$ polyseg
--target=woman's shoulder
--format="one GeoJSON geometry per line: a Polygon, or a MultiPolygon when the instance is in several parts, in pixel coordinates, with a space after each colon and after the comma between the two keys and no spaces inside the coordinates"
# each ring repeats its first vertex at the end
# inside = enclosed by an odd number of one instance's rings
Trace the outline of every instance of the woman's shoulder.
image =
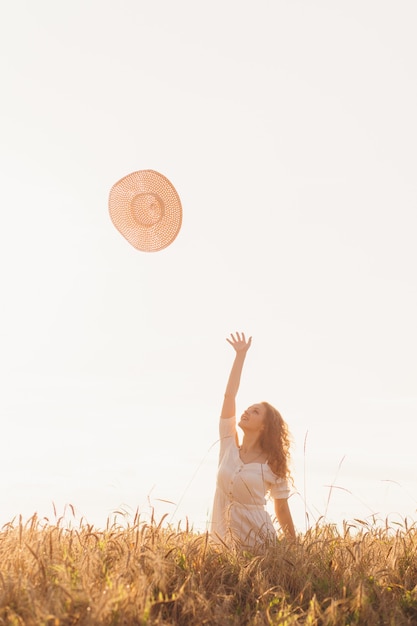
{"type": "Polygon", "coordinates": [[[287,478],[278,476],[272,469],[268,463],[266,464],[268,475],[268,479],[269,479],[271,483],[278,484],[287,484],[288,482],[287,478]]]}

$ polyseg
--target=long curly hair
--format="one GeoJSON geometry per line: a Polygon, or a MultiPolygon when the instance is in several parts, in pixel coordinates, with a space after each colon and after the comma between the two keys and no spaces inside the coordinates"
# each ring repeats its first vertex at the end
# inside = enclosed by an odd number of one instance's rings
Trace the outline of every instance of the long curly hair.
{"type": "Polygon", "coordinates": [[[280,478],[291,478],[291,474],[289,466],[291,437],[286,423],[277,409],[267,402],[260,403],[265,407],[266,411],[264,422],[264,427],[261,434],[259,442],[262,448],[268,454],[268,463],[273,472],[280,478]]]}

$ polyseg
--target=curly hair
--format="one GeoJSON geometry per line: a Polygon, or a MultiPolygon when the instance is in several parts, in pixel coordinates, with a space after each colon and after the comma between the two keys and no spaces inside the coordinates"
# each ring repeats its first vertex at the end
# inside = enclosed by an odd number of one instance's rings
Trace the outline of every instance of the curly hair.
{"type": "Polygon", "coordinates": [[[278,410],[266,402],[260,403],[265,407],[266,411],[264,422],[264,427],[262,431],[259,443],[268,456],[268,463],[274,473],[281,478],[292,478],[289,467],[290,449],[291,439],[288,427],[278,410]]]}

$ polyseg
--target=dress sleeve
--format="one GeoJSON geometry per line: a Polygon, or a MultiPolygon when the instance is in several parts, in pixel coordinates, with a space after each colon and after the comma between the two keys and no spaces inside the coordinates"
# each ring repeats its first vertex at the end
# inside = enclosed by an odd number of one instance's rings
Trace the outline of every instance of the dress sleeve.
{"type": "Polygon", "coordinates": [[[288,499],[290,495],[290,489],[289,485],[288,480],[281,478],[277,478],[275,482],[272,485],[270,491],[270,496],[274,499],[288,499]]]}
{"type": "Polygon", "coordinates": [[[236,429],[236,420],[235,416],[230,418],[220,418],[219,430],[220,440],[220,451],[219,462],[221,461],[226,451],[233,445],[235,445],[236,429]]]}

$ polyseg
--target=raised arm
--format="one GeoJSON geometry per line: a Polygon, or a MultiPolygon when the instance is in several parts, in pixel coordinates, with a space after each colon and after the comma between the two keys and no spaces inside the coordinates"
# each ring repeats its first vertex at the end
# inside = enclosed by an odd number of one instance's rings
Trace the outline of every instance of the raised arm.
{"type": "Polygon", "coordinates": [[[221,418],[227,418],[234,417],[236,412],[236,406],[235,401],[239,387],[243,366],[247,352],[251,344],[251,336],[247,341],[244,333],[235,333],[235,335],[231,334],[231,339],[226,340],[231,344],[235,351],[235,358],[231,369],[224,397],[224,400],[221,414],[221,418]]]}

